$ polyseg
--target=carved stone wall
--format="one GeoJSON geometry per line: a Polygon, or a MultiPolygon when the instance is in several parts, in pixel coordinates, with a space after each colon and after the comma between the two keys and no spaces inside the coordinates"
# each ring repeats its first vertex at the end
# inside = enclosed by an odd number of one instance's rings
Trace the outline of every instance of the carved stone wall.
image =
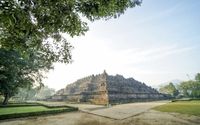
{"type": "Polygon", "coordinates": [[[125,79],[124,77],[120,75],[112,76],[108,75],[106,80],[108,93],[109,99],[109,103],[123,103],[128,102],[143,101],[156,100],[160,99],[164,97],[163,95],[157,92],[158,91],[154,89],[150,87],[149,87],[143,83],[139,82],[140,81],[135,80],[132,78],[125,79]]]}
{"type": "Polygon", "coordinates": [[[108,75],[105,71],[101,74],[97,75],[93,75],[80,79],[73,83],[66,86],[66,88],[59,90],[51,99],[73,102],[89,103],[98,104],[119,103],[131,102],[136,101],[142,101],[157,100],[165,98],[165,96],[164,95],[159,93],[154,89],[145,85],[145,84],[131,78],[125,79],[122,75],[118,75],[114,76],[108,75]]]}

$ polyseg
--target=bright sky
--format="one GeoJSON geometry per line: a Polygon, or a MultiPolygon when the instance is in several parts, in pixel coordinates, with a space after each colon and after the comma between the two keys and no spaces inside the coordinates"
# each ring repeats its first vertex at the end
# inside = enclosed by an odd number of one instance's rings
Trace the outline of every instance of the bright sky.
{"type": "Polygon", "coordinates": [[[113,19],[106,21],[97,21],[89,24],[90,30],[83,36],[72,39],[70,41],[74,48],[72,52],[73,60],[73,64],[55,64],[55,69],[50,71],[47,79],[44,79],[44,83],[57,90],[63,88],[68,84],[89,75],[102,73],[104,69],[111,75],[120,74],[127,78],[128,77],[132,77],[137,80],[144,82],[148,85],[154,87],[161,84],[175,79],[188,80],[187,73],[192,79],[196,73],[200,72],[200,4],[200,0],[143,0],[142,6],[126,10],[124,15],[117,19],[113,19]]]}

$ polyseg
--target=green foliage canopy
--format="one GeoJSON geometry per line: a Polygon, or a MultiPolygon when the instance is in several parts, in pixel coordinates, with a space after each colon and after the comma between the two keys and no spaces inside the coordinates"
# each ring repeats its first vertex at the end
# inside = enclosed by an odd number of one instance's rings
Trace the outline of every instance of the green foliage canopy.
{"type": "Polygon", "coordinates": [[[198,73],[195,78],[196,80],[195,81],[193,80],[186,81],[182,82],[179,86],[179,89],[184,96],[187,97],[200,98],[200,81],[198,81],[198,79],[199,73],[198,73]]]}
{"type": "MultiPolygon", "coordinates": [[[[19,87],[26,87],[32,85],[33,80],[34,82],[34,77],[31,75],[33,75],[35,71],[32,67],[31,63],[28,63],[28,61],[21,58],[20,54],[15,51],[8,51],[4,49],[0,49],[0,88],[0,94],[4,96],[8,99],[9,97],[14,95],[17,91],[19,87]]],[[[4,103],[8,103],[6,99],[4,103]]]]}
{"type": "Polygon", "coordinates": [[[160,92],[166,94],[170,94],[172,96],[177,96],[178,94],[178,90],[176,88],[173,83],[169,83],[169,84],[164,86],[159,89],[160,92]]]}
{"type": "Polygon", "coordinates": [[[55,95],[55,90],[51,88],[50,88],[47,86],[44,86],[40,87],[35,87],[23,88],[19,88],[19,90],[17,94],[16,93],[12,99],[15,101],[24,102],[24,101],[33,100],[42,99],[46,99],[48,97],[53,95],[54,93],[55,95]]]}
{"type": "Polygon", "coordinates": [[[66,39],[61,35],[64,33],[68,34],[71,37],[82,35],[84,35],[88,28],[87,23],[83,21],[83,18],[93,21],[101,19],[109,19],[113,17],[116,18],[123,14],[127,8],[131,8],[141,4],[141,0],[71,0],[1,0],[0,3],[0,73],[0,94],[5,96],[5,101],[9,99],[9,97],[14,95],[20,87],[31,86],[36,81],[41,82],[42,71],[47,71],[52,68],[52,63],[57,62],[67,63],[71,62],[71,51],[72,47],[66,39]]]}
{"type": "Polygon", "coordinates": [[[45,86],[41,88],[37,93],[35,97],[37,99],[45,99],[53,95],[54,93],[55,95],[55,90],[51,88],[47,87],[49,86],[45,86]]]}
{"type": "Polygon", "coordinates": [[[195,80],[199,82],[200,82],[200,73],[197,73],[195,77],[195,80]]]}
{"type": "Polygon", "coordinates": [[[88,29],[87,23],[83,21],[81,17],[84,17],[91,21],[102,19],[108,19],[114,17],[118,17],[125,12],[126,9],[140,4],[142,0],[78,0],[8,0],[1,0],[0,3],[0,43],[1,47],[10,48],[14,48],[21,52],[26,52],[27,48],[31,48],[34,50],[38,50],[45,55],[44,59],[53,62],[60,62],[69,63],[71,59],[70,51],[72,47],[67,41],[61,34],[66,33],[72,37],[76,36],[83,35],[88,29]],[[52,41],[48,39],[48,38],[52,38],[52,41]]]}
{"type": "Polygon", "coordinates": [[[0,95],[2,95],[5,97],[4,104],[6,104],[8,99],[12,96],[16,94],[20,88],[28,87],[28,88],[32,87],[35,83],[39,83],[39,85],[42,85],[43,71],[47,71],[52,68],[51,63],[47,61],[42,58],[43,54],[41,54],[36,51],[29,51],[25,54],[22,54],[17,51],[12,49],[8,50],[3,48],[0,48],[0,95]]]}

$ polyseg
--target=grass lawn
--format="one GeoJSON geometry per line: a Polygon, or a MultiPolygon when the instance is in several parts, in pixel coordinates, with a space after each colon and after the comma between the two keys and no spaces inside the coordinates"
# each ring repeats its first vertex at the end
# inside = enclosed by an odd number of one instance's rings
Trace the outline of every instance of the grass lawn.
{"type": "Polygon", "coordinates": [[[178,102],[174,102],[168,103],[164,105],[159,106],[154,108],[153,109],[164,112],[173,112],[185,114],[200,116],[200,101],[176,101],[178,102]]]}
{"type": "Polygon", "coordinates": [[[32,116],[37,116],[41,115],[54,114],[60,113],[73,111],[77,111],[79,109],[77,108],[66,106],[52,106],[36,103],[14,103],[6,106],[0,105],[0,120],[10,119],[15,118],[20,118],[32,116]]]}
{"type": "Polygon", "coordinates": [[[23,113],[34,112],[43,111],[56,110],[65,109],[63,108],[49,108],[42,106],[24,106],[20,107],[0,107],[0,115],[11,114],[23,113]]]}

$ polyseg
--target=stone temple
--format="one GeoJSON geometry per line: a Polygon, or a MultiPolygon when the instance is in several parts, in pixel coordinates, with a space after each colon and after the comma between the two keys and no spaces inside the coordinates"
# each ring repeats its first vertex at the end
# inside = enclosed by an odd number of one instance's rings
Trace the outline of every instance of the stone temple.
{"type": "Polygon", "coordinates": [[[83,103],[102,104],[115,104],[131,102],[140,101],[147,101],[164,99],[165,95],[161,94],[156,90],[132,78],[125,78],[121,75],[114,75],[116,76],[108,75],[105,71],[101,74],[97,75],[93,75],[80,79],[73,83],[66,86],[66,88],[60,90],[53,96],[52,96],[50,100],[74,102],[79,103],[83,103]]]}

